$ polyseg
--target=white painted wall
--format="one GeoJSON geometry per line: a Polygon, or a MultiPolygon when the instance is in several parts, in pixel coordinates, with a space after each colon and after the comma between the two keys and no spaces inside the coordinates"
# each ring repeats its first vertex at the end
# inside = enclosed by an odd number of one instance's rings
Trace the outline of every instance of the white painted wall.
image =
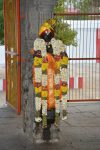
{"type": "MultiPolygon", "coordinates": [[[[77,31],[77,47],[71,46],[67,46],[66,49],[69,57],[74,58],[96,58],[96,29],[99,28],[100,28],[100,21],[98,20],[87,20],[77,21],[67,20],[67,23],[70,24],[71,28],[77,31]]],[[[84,61],[82,62],[97,62],[95,61],[91,60],[93,61],[84,61]]],[[[77,63],[81,62],[83,61],[81,61],[72,61],[77,63]]],[[[72,62],[71,60],[70,62],[72,62]]]]}
{"type": "Polygon", "coordinates": [[[4,65],[5,63],[5,46],[3,45],[1,46],[0,47],[0,65],[4,65]]]}

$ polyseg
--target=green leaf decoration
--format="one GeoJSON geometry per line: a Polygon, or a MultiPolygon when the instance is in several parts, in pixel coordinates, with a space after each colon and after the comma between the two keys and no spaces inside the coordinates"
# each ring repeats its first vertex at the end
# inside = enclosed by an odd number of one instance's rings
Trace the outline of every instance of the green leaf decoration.
{"type": "MultiPolygon", "coordinates": [[[[66,19],[62,16],[55,16],[56,21],[55,30],[56,31],[55,38],[62,40],[65,45],[70,45],[77,46],[77,44],[76,37],[77,33],[73,28],[72,30],[70,26],[67,22],[66,19]]],[[[64,0],[58,0],[57,3],[57,4],[54,9],[54,13],[64,13],[64,6],[65,8],[64,4],[64,0]]]]}

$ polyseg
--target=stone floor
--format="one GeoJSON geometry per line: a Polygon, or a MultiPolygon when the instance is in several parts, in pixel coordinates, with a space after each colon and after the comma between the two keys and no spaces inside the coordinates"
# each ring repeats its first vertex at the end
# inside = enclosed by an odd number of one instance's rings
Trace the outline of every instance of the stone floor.
{"type": "MultiPolygon", "coordinates": [[[[16,115],[15,111],[8,106],[4,105],[0,108],[0,150],[100,150],[100,102],[96,102],[92,103],[70,103],[68,106],[68,120],[64,121],[61,125],[61,139],[59,143],[51,144],[52,143],[37,144],[31,143],[31,142],[24,134],[22,128],[22,117],[16,115]]],[[[0,104],[5,95],[4,93],[0,93],[0,104]]]]}
{"type": "Polygon", "coordinates": [[[6,107],[6,97],[5,92],[1,92],[0,90],[0,108],[2,108],[6,107]]]}

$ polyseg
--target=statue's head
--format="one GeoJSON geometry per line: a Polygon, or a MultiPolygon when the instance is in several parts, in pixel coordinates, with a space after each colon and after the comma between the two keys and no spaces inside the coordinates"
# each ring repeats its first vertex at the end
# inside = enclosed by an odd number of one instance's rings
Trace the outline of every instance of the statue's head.
{"type": "Polygon", "coordinates": [[[57,22],[53,19],[50,19],[48,20],[42,24],[41,28],[40,26],[39,37],[43,39],[47,42],[50,42],[52,38],[53,38],[55,33],[54,28],[55,22],[57,22]]]}

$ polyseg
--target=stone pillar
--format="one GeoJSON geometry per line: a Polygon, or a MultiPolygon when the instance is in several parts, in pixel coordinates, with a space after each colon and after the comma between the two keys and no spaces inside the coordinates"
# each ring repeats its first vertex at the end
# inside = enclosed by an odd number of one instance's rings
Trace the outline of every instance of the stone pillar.
{"type": "Polygon", "coordinates": [[[22,96],[22,102],[23,120],[23,124],[24,130],[31,138],[34,128],[34,109],[35,111],[34,102],[34,88],[32,82],[32,70],[33,58],[29,51],[33,46],[34,41],[37,36],[38,38],[38,32],[41,25],[44,21],[50,18],[51,18],[53,9],[56,2],[56,0],[21,0],[20,4],[21,6],[21,52],[22,62],[21,69],[22,87],[22,92],[21,90],[22,96]]]}

